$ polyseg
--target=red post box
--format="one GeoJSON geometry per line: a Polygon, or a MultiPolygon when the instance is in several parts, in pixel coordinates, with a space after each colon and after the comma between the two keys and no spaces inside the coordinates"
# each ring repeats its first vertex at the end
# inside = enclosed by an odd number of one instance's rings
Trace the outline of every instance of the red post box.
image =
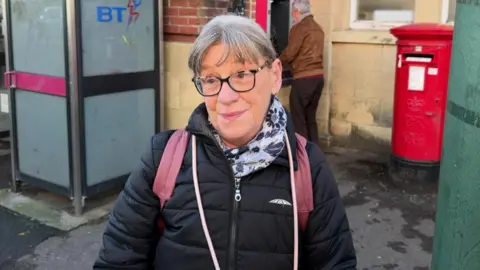
{"type": "Polygon", "coordinates": [[[453,34],[453,27],[449,25],[426,23],[412,24],[394,28],[390,31],[397,39],[397,49],[393,121],[391,147],[390,175],[398,180],[437,181],[438,177],[440,164],[444,121],[453,34]]]}

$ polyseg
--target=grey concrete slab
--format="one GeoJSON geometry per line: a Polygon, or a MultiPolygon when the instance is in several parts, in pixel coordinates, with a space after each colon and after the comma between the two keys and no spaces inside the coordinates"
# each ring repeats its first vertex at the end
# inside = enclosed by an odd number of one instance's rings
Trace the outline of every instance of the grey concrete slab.
{"type": "Polygon", "coordinates": [[[72,203],[68,198],[62,197],[52,193],[36,189],[41,195],[26,192],[22,193],[14,193],[7,189],[0,190],[0,206],[4,207],[13,211],[29,217],[51,227],[64,231],[69,231],[80,226],[107,216],[110,212],[113,205],[114,200],[117,196],[109,196],[102,199],[102,203],[93,208],[88,209],[82,216],[75,216],[72,212],[72,203]],[[57,204],[51,202],[60,202],[57,204]]]}
{"type": "Polygon", "coordinates": [[[10,191],[11,172],[11,160],[9,147],[9,143],[4,141],[0,141],[0,206],[54,228],[64,231],[69,231],[80,226],[105,217],[111,210],[114,201],[117,195],[115,194],[103,194],[94,198],[87,198],[86,203],[85,212],[82,216],[78,217],[73,214],[73,205],[70,198],[49,192],[33,186],[23,185],[20,193],[14,193],[10,191]]]}

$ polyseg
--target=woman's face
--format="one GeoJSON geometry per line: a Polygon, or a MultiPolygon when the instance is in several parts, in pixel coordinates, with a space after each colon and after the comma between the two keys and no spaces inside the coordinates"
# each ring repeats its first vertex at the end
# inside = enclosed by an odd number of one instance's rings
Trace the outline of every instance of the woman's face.
{"type": "MultiPolygon", "coordinates": [[[[210,97],[204,97],[210,120],[213,125],[224,141],[227,147],[236,147],[247,144],[250,140],[254,138],[259,131],[263,123],[268,108],[270,104],[271,94],[275,95],[281,89],[281,81],[282,67],[280,62],[277,58],[270,67],[265,67],[255,75],[255,86],[251,91],[239,93],[231,89],[228,83],[223,83],[222,87],[218,95],[210,97]]],[[[235,73],[258,69],[266,62],[262,59],[260,65],[249,63],[238,63],[233,56],[221,63],[225,47],[220,44],[211,47],[206,53],[202,63],[201,77],[212,76],[226,78],[235,73]]]]}

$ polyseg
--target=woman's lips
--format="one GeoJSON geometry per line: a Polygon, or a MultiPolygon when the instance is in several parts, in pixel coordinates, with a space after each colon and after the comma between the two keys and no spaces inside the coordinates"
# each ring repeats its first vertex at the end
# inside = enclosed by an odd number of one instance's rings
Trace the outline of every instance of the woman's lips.
{"type": "Polygon", "coordinates": [[[224,119],[228,121],[231,121],[237,119],[243,115],[246,111],[247,110],[242,110],[244,111],[240,111],[228,113],[220,113],[219,115],[224,119]]]}

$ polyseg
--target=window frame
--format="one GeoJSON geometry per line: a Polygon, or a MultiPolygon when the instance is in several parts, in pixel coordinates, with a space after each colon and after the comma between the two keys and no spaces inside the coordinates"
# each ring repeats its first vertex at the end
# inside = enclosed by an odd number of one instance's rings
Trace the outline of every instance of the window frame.
{"type": "MultiPolygon", "coordinates": [[[[387,30],[391,28],[404,25],[413,23],[413,21],[399,22],[382,22],[370,20],[357,20],[358,14],[358,5],[360,0],[350,0],[350,16],[349,21],[350,29],[377,30],[387,30]]],[[[413,12],[415,16],[415,6],[413,12]]]]}
{"type": "Polygon", "coordinates": [[[448,21],[448,17],[450,5],[450,0],[442,0],[441,5],[441,21],[442,23],[454,25],[454,20],[450,21],[448,21]]]}

